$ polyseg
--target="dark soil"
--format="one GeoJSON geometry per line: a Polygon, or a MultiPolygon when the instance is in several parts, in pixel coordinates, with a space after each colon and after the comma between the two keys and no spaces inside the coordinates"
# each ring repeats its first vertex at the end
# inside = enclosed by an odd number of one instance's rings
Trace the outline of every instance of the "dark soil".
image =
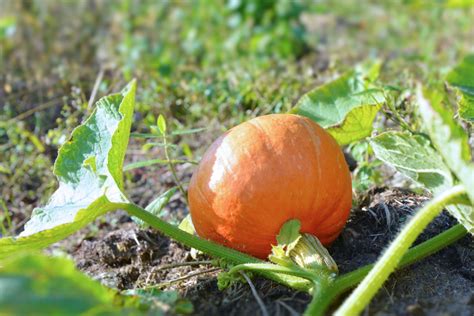
{"type": "MultiPolygon", "coordinates": [[[[141,229],[123,213],[117,213],[97,222],[86,231],[82,231],[54,247],[63,249],[72,255],[79,269],[110,287],[125,289],[161,285],[160,288],[178,290],[184,297],[192,301],[196,315],[261,315],[261,310],[247,283],[238,283],[223,291],[218,291],[216,278],[218,271],[206,262],[211,259],[201,256],[193,258],[189,250],[151,229],[141,229]],[[173,267],[169,264],[202,261],[202,264],[173,267]],[[166,283],[189,275],[195,275],[178,282],[166,283]]],[[[366,310],[364,315],[474,315],[474,244],[471,237],[466,237],[451,246],[414,265],[396,272],[384,286],[366,310]]],[[[363,265],[374,262],[413,211],[427,199],[402,190],[382,190],[373,194],[369,205],[354,211],[345,230],[329,250],[337,262],[341,273],[348,272],[363,265]]],[[[262,278],[255,278],[253,282],[270,315],[297,315],[302,313],[310,298],[307,294],[297,292],[262,278]]],[[[445,230],[457,222],[444,212],[426,230],[416,243],[423,241],[445,230]]],[[[175,201],[174,206],[182,207],[181,203],[175,201]]],[[[186,209],[181,209],[179,213],[185,213],[186,209]]]]}

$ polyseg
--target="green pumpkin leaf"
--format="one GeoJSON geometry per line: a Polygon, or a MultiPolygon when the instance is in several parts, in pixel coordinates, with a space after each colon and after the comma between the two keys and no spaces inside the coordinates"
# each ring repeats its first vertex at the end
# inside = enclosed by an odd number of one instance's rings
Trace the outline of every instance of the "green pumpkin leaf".
{"type": "Polygon", "coordinates": [[[378,159],[391,166],[404,175],[423,186],[429,191],[436,194],[444,191],[453,185],[453,178],[451,172],[444,162],[442,158],[431,145],[428,139],[420,135],[412,135],[408,133],[400,132],[386,132],[371,139],[370,143],[375,155],[378,159]]]}
{"type": "Polygon", "coordinates": [[[118,300],[116,291],[107,288],[78,271],[70,259],[57,257],[51,258],[36,254],[30,254],[3,261],[0,270],[0,309],[3,315],[76,315],[86,313],[93,315],[100,313],[121,313],[126,302],[131,306],[133,302],[133,298],[118,300]]]}
{"type": "Polygon", "coordinates": [[[38,254],[30,254],[17,256],[3,261],[0,270],[0,309],[3,315],[130,315],[152,314],[157,315],[165,315],[171,312],[175,314],[190,314],[193,310],[193,306],[189,301],[182,299],[176,291],[162,291],[155,289],[140,289],[130,290],[120,293],[104,286],[77,270],[72,260],[62,257],[49,257],[38,254]]]}
{"type": "Polygon", "coordinates": [[[302,96],[290,113],[306,116],[313,120],[324,128],[336,139],[339,144],[344,145],[364,138],[370,136],[374,119],[381,106],[386,101],[382,90],[375,87],[372,82],[378,75],[378,65],[369,69],[365,69],[359,68],[349,72],[334,80],[313,90],[302,96]]]}
{"type": "MultiPolygon", "coordinates": [[[[420,135],[412,135],[408,133],[398,132],[386,132],[371,139],[370,143],[377,158],[395,169],[415,182],[421,185],[427,190],[435,195],[439,194],[453,186],[454,180],[451,172],[441,156],[431,145],[428,139],[420,135]]],[[[471,207],[464,205],[451,205],[446,208],[458,218],[463,218],[464,214],[468,214],[472,211],[471,207]]],[[[462,220],[469,222],[466,218],[462,220]]]]}
{"type": "Polygon", "coordinates": [[[85,122],[73,131],[71,139],[60,148],[54,168],[54,173],[59,181],[59,188],[53,194],[46,206],[37,208],[33,211],[31,219],[26,223],[24,231],[16,238],[0,238],[0,258],[5,257],[16,251],[39,249],[64,238],[78,230],[92,221],[98,216],[115,209],[113,203],[129,203],[122,191],[123,182],[122,175],[122,169],[129,137],[132,121],[136,84],[132,81],[121,93],[110,95],[99,100],[93,113],[85,122]]]}
{"type": "MultiPolygon", "coordinates": [[[[465,187],[470,201],[474,206],[474,165],[471,161],[471,158],[467,135],[462,128],[453,120],[453,113],[442,105],[443,96],[433,92],[424,94],[420,88],[417,95],[422,121],[424,126],[427,130],[434,146],[443,158],[446,164],[456,177],[465,187]]],[[[465,206],[456,209],[448,208],[448,209],[468,231],[474,234],[474,208],[465,206]]]]}
{"type": "Polygon", "coordinates": [[[472,123],[474,122],[474,54],[472,54],[467,56],[463,59],[459,65],[458,65],[449,72],[446,78],[447,82],[452,86],[456,88],[460,96],[458,113],[461,118],[472,123]]]}

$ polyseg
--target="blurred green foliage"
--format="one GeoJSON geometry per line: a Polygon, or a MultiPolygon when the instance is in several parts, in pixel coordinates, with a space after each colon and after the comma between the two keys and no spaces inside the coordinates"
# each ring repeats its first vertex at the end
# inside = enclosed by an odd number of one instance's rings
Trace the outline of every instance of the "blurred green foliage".
{"type": "Polygon", "coordinates": [[[188,301],[181,298],[176,291],[162,291],[155,289],[148,290],[144,289],[130,290],[122,293],[104,286],[77,270],[72,260],[61,257],[49,257],[34,253],[3,260],[0,269],[0,309],[2,315],[120,315],[151,315],[188,314],[193,311],[193,305],[188,301]]]}

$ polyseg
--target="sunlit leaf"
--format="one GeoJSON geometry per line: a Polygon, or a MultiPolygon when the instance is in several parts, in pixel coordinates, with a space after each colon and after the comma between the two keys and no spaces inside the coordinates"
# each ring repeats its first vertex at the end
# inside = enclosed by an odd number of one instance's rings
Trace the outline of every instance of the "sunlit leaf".
{"type": "Polygon", "coordinates": [[[178,227],[182,230],[187,232],[191,234],[196,234],[195,228],[193,224],[192,219],[190,214],[188,214],[181,222],[178,227]]]}
{"type": "Polygon", "coordinates": [[[382,105],[378,104],[376,105],[368,105],[359,107],[349,112],[343,122],[338,126],[333,126],[327,129],[330,134],[342,145],[346,145],[358,140],[362,139],[371,135],[372,129],[372,124],[376,116],[382,105]]]}
{"type": "Polygon", "coordinates": [[[6,238],[0,239],[0,258],[7,256],[16,251],[36,249],[41,248],[62,239],[86,225],[98,216],[114,209],[113,203],[123,203],[128,201],[121,190],[123,184],[122,169],[132,121],[135,93],[135,82],[131,82],[122,93],[110,95],[99,100],[93,113],[84,123],[73,131],[71,139],[61,147],[54,168],[54,173],[59,181],[59,187],[50,199],[46,206],[36,208],[33,212],[31,219],[26,223],[24,231],[16,238],[6,238]]]}
{"type": "Polygon", "coordinates": [[[166,135],[166,122],[164,116],[160,114],[157,120],[157,125],[159,130],[161,134],[162,135],[166,135]]]}
{"type": "Polygon", "coordinates": [[[323,127],[336,138],[339,144],[348,144],[371,135],[373,121],[385,98],[382,90],[375,87],[371,82],[377,77],[378,71],[378,67],[372,67],[370,68],[361,68],[351,71],[336,79],[305,94],[298,102],[291,112],[309,117],[323,127]]]}
{"type": "Polygon", "coordinates": [[[449,84],[457,88],[460,95],[459,106],[459,116],[464,119],[470,122],[474,122],[474,53],[465,57],[462,62],[449,72],[446,78],[449,84]]]}
{"type": "Polygon", "coordinates": [[[474,7],[474,2],[471,0],[445,0],[444,3],[445,6],[449,8],[470,8],[474,7]]]}

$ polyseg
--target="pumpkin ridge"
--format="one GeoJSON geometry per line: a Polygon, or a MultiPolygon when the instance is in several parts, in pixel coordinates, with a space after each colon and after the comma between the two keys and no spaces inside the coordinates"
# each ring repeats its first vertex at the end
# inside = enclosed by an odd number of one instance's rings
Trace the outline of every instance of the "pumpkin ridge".
{"type": "MultiPolygon", "coordinates": [[[[320,147],[320,143],[317,142],[316,137],[314,134],[313,130],[314,130],[306,120],[302,118],[302,123],[313,144],[316,160],[318,162],[320,161],[320,150],[318,150],[318,147],[320,147]]],[[[317,185],[315,185],[314,188],[313,200],[310,205],[312,212],[317,211],[315,208],[316,201],[319,201],[320,192],[317,185]]],[[[321,168],[320,163],[318,163],[317,164],[316,169],[317,167],[318,183],[316,184],[320,184],[322,176],[321,168]]]]}
{"type": "MultiPolygon", "coordinates": [[[[327,229],[327,227],[325,227],[325,223],[329,222],[328,221],[332,224],[334,224],[334,217],[340,217],[340,214],[336,212],[332,211],[330,215],[324,218],[324,220],[320,222],[318,226],[323,231],[327,229]]],[[[330,209],[332,210],[336,210],[341,209],[341,204],[345,202],[346,197],[346,193],[344,192],[342,193],[340,197],[334,199],[334,203],[330,209]]],[[[350,208],[349,211],[346,217],[350,214],[350,208]]],[[[345,220],[344,223],[345,225],[345,220]]],[[[330,224],[329,227],[331,226],[330,224]]]]}

